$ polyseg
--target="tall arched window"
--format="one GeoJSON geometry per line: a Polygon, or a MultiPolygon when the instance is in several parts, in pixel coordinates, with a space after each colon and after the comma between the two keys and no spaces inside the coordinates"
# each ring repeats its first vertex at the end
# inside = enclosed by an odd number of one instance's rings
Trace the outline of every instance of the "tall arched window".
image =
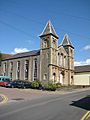
{"type": "Polygon", "coordinates": [[[13,62],[10,62],[10,71],[13,71],[13,62]]]}
{"type": "Polygon", "coordinates": [[[29,60],[26,60],[25,63],[25,70],[24,68],[25,72],[25,80],[28,80],[29,72],[28,74],[29,70],[29,60]]]}
{"type": "Polygon", "coordinates": [[[35,58],[33,64],[33,65],[34,77],[33,75],[34,80],[37,80],[37,58],[35,58]]]}
{"type": "Polygon", "coordinates": [[[3,75],[5,76],[6,75],[6,71],[7,67],[6,66],[6,61],[3,65],[3,75]]]}
{"type": "Polygon", "coordinates": [[[53,73],[53,81],[55,84],[56,80],[56,73],[53,73]]]}
{"type": "Polygon", "coordinates": [[[66,67],[66,56],[64,56],[64,67],[66,67]]]}
{"type": "Polygon", "coordinates": [[[63,84],[64,84],[64,72],[63,70],[60,74],[60,83],[63,84]]]}
{"type": "Polygon", "coordinates": [[[20,61],[17,61],[17,65],[16,74],[16,79],[20,79],[20,61]]]}
{"type": "Polygon", "coordinates": [[[53,48],[56,48],[56,42],[54,38],[53,41],[53,48]]]}
{"type": "Polygon", "coordinates": [[[47,48],[48,46],[48,40],[46,39],[44,39],[43,44],[43,48],[47,48]]]}
{"type": "Polygon", "coordinates": [[[10,76],[12,80],[12,76],[13,72],[12,74],[13,70],[13,62],[10,62],[10,76]]]}
{"type": "Polygon", "coordinates": [[[61,53],[60,58],[60,66],[62,66],[63,62],[63,53],[61,53]]]}

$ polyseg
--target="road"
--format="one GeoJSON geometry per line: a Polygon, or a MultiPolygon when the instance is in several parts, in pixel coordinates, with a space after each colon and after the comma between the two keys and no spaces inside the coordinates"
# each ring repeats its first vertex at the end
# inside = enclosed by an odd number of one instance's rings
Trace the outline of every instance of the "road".
{"type": "Polygon", "coordinates": [[[65,94],[63,95],[55,94],[51,96],[48,96],[32,100],[20,102],[13,102],[0,106],[0,120],[80,120],[83,115],[89,110],[90,110],[90,90],[86,90],[86,91],[71,93],[65,94]]]}

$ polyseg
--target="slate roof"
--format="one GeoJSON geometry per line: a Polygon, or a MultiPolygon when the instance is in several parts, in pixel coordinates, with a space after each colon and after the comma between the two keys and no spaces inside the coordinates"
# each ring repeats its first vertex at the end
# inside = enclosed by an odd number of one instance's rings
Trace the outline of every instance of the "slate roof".
{"type": "Polygon", "coordinates": [[[75,66],[75,73],[88,72],[90,72],[90,65],[86,65],[82,66],[75,66]]]}
{"type": "Polygon", "coordinates": [[[12,56],[8,57],[4,59],[3,58],[3,62],[5,60],[10,60],[20,58],[32,56],[35,56],[40,55],[40,50],[32,50],[34,51],[25,52],[16,54],[12,56]]]}
{"type": "Polygon", "coordinates": [[[63,39],[62,44],[64,46],[69,45],[73,47],[74,48],[70,40],[68,35],[66,33],[63,39]]]}
{"type": "Polygon", "coordinates": [[[40,37],[43,36],[50,34],[51,34],[58,38],[58,37],[53,26],[52,25],[50,20],[49,20],[46,25],[43,31],[40,35],[40,37]]]}

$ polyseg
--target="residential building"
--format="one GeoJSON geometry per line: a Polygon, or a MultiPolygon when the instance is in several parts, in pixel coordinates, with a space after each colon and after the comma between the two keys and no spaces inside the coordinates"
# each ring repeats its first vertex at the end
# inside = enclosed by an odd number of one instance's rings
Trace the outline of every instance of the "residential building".
{"type": "Polygon", "coordinates": [[[75,70],[74,81],[74,85],[90,85],[90,65],[85,65],[83,66],[75,66],[75,70]]]}

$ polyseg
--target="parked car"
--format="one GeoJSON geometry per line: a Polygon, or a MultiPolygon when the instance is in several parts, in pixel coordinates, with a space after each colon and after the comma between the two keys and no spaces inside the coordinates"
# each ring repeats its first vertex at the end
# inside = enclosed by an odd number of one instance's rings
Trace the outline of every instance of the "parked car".
{"type": "Polygon", "coordinates": [[[16,88],[24,88],[22,89],[26,88],[30,88],[31,86],[31,82],[23,80],[15,80],[11,82],[7,85],[7,87],[16,88]]]}
{"type": "Polygon", "coordinates": [[[0,86],[6,87],[11,81],[10,77],[8,76],[0,76],[0,86]]]}

